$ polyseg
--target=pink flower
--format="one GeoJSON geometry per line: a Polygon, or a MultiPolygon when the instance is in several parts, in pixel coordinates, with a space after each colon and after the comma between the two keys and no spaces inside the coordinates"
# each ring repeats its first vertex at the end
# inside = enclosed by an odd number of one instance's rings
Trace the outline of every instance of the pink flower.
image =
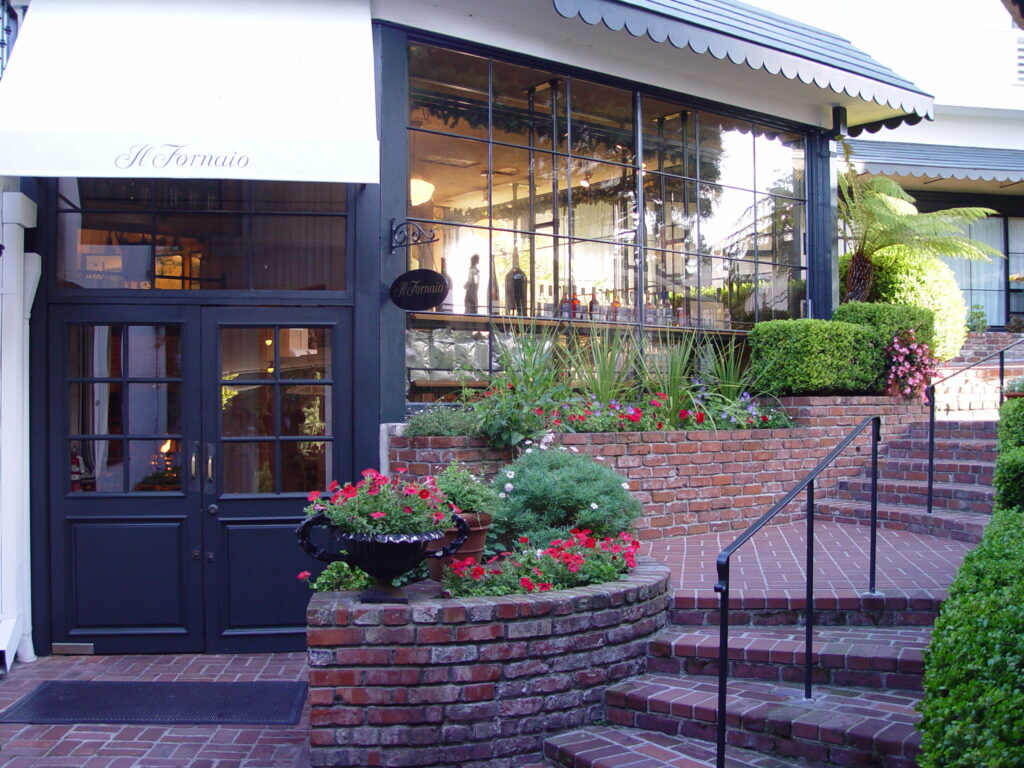
{"type": "Polygon", "coordinates": [[[296,578],[299,580],[305,580],[311,577],[311,571],[302,571],[297,574],[296,578]]]}
{"type": "Polygon", "coordinates": [[[377,511],[370,514],[370,517],[377,519],[382,518],[386,516],[386,513],[382,511],[377,511]]]}
{"type": "Polygon", "coordinates": [[[312,502],[318,499],[320,495],[320,492],[314,490],[309,493],[307,497],[307,502],[312,502]]]}

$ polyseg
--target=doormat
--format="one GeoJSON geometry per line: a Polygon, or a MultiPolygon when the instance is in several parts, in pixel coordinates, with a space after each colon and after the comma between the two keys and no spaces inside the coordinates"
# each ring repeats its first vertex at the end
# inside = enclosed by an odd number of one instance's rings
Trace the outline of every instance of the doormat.
{"type": "Polygon", "coordinates": [[[307,690],[306,682],[118,682],[96,681],[45,681],[0,715],[0,722],[43,724],[73,724],[84,723],[194,725],[203,724],[293,724],[299,721],[307,690]]]}

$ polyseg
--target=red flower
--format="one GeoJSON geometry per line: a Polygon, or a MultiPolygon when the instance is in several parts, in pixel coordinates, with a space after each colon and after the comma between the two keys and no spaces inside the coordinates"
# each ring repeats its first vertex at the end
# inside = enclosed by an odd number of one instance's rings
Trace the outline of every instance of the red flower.
{"type": "Polygon", "coordinates": [[[652,400],[651,399],[650,404],[655,407],[661,407],[663,403],[661,402],[663,401],[656,400],[652,400]]]}
{"type": "Polygon", "coordinates": [[[370,513],[370,517],[377,519],[382,518],[386,516],[386,513],[382,511],[375,511],[377,512],[370,513]]]}
{"type": "Polygon", "coordinates": [[[374,482],[370,482],[372,483],[367,487],[367,494],[371,496],[379,494],[380,487],[374,482]]]}
{"type": "Polygon", "coordinates": [[[340,492],[336,492],[332,495],[330,500],[332,504],[336,504],[339,502],[340,498],[340,492]]]}
{"type": "Polygon", "coordinates": [[[338,482],[334,479],[330,484],[328,488],[329,491],[332,492],[337,491],[340,487],[338,482]]]}
{"type": "Polygon", "coordinates": [[[553,584],[549,582],[541,582],[537,584],[538,590],[542,592],[548,591],[552,589],[553,584]]]}
{"type": "Polygon", "coordinates": [[[533,581],[527,577],[522,577],[520,580],[520,585],[528,592],[532,592],[535,587],[535,585],[533,581]]]}
{"type": "Polygon", "coordinates": [[[529,543],[529,541],[528,537],[519,537],[518,541],[521,543],[525,544],[529,543]]]}
{"type": "Polygon", "coordinates": [[[554,419],[553,422],[553,424],[558,425],[562,424],[562,421],[559,419],[554,419]]]}
{"type": "Polygon", "coordinates": [[[661,430],[663,427],[663,423],[660,421],[658,421],[656,426],[658,430],[661,430]]]}
{"type": "Polygon", "coordinates": [[[421,489],[418,494],[421,499],[428,499],[430,496],[430,492],[426,489],[421,489]]]}
{"type": "Polygon", "coordinates": [[[482,566],[477,565],[471,570],[470,575],[473,580],[478,580],[482,579],[485,575],[486,571],[482,566]]]}
{"type": "Polygon", "coordinates": [[[407,505],[403,507],[403,512],[409,514],[413,513],[413,509],[409,506],[407,505]]]}
{"type": "Polygon", "coordinates": [[[769,421],[769,417],[766,415],[761,415],[761,421],[766,423],[767,422],[769,421]]]}
{"type": "Polygon", "coordinates": [[[686,420],[690,415],[690,411],[683,409],[679,411],[678,415],[681,420],[686,420]]]}
{"type": "Polygon", "coordinates": [[[442,512],[438,511],[438,512],[433,513],[433,518],[435,522],[439,522],[443,521],[445,516],[442,512]]]}
{"type": "Polygon", "coordinates": [[[544,415],[545,412],[543,408],[538,407],[534,409],[534,413],[538,415],[544,415]]]}
{"type": "Polygon", "coordinates": [[[310,571],[302,571],[298,573],[296,578],[299,580],[304,580],[308,579],[312,575],[310,571]]]}
{"type": "Polygon", "coordinates": [[[665,398],[668,396],[664,393],[662,392],[659,392],[655,393],[655,396],[659,398],[665,398]]]}
{"type": "Polygon", "coordinates": [[[351,498],[357,495],[358,492],[356,488],[349,484],[347,484],[341,491],[341,495],[345,498],[351,498]]]}
{"type": "Polygon", "coordinates": [[[705,414],[702,412],[698,412],[695,417],[695,420],[697,424],[701,424],[704,422],[705,418],[705,414]]]}
{"type": "Polygon", "coordinates": [[[316,501],[320,494],[320,492],[315,490],[309,493],[307,497],[307,501],[310,502],[316,501]]]}

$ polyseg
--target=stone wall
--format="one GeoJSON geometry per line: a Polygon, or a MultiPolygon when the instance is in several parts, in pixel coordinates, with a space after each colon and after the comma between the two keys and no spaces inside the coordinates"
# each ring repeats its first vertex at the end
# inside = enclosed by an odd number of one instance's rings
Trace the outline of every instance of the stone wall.
{"type": "MultiPolygon", "coordinates": [[[[786,397],[784,404],[798,426],[791,429],[717,430],[563,434],[556,436],[556,444],[599,457],[629,480],[631,490],[643,503],[643,515],[637,526],[638,538],[653,539],[744,528],[765,512],[838,444],[862,419],[879,413],[883,418],[882,441],[914,423],[927,423],[927,410],[922,405],[888,397],[786,397]]],[[[460,437],[403,437],[399,425],[389,426],[389,461],[392,466],[405,466],[414,477],[438,473],[453,459],[468,465],[475,471],[489,477],[512,458],[511,452],[490,450],[483,440],[460,437]]],[[[868,430],[820,477],[815,490],[827,491],[841,478],[858,477],[870,456],[868,430]]],[[[788,522],[803,515],[801,504],[795,501],[790,510],[774,518],[776,523],[788,522]]]]}
{"type": "Polygon", "coordinates": [[[464,768],[512,768],[540,760],[541,743],[546,736],[599,719],[605,685],[645,672],[647,640],[668,624],[669,568],[648,558],[639,558],[637,568],[621,581],[563,591],[501,597],[441,599],[413,593],[407,606],[359,604],[356,593],[319,593],[312,598],[307,610],[312,766],[460,766],[464,768]]]}

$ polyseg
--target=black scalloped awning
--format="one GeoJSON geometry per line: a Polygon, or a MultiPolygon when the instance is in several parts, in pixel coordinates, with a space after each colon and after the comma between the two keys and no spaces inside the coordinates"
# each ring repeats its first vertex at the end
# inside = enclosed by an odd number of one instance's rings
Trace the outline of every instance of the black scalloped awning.
{"type": "Polygon", "coordinates": [[[852,160],[867,172],[877,174],[948,179],[996,181],[1014,183],[1024,181],[1024,150],[859,140],[848,140],[852,160]]]}
{"type": "Polygon", "coordinates": [[[646,36],[655,42],[670,42],[674,47],[712,56],[776,74],[888,108],[892,113],[871,119],[873,129],[932,118],[933,98],[838,35],[731,0],[553,0],[555,10],[565,18],[578,17],[592,26],[601,23],[613,30],[624,29],[636,37],[646,36]]]}

